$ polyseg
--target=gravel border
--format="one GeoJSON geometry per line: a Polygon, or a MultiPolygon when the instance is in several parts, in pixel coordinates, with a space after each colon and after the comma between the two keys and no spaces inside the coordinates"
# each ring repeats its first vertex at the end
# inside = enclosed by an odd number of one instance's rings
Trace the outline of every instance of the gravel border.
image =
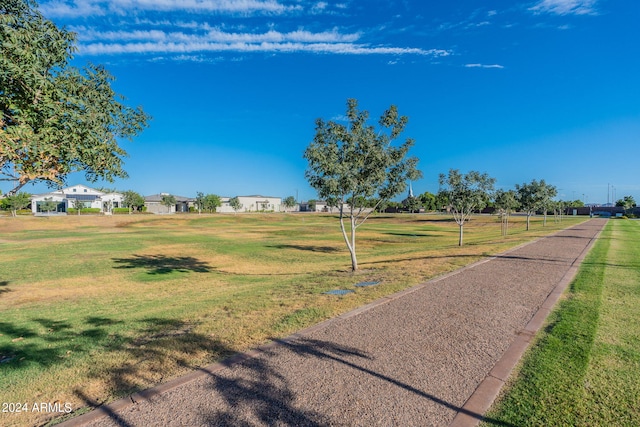
{"type": "Polygon", "coordinates": [[[476,426],[555,303],[574,276],[580,263],[606,223],[603,219],[594,219],[387,297],[279,340],[104,406],[60,424],[64,427],[91,426],[144,426],[177,425],[202,426],[360,426],[383,425],[424,426],[476,426]]]}

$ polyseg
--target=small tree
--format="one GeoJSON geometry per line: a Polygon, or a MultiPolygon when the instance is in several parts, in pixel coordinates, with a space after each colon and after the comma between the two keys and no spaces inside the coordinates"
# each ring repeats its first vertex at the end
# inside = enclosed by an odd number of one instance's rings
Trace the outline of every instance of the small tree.
{"type": "Polygon", "coordinates": [[[557,200],[559,201],[552,201],[551,206],[553,210],[554,216],[554,222],[562,222],[563,217],[566,204],[567,203],[561,200],[557,200]]]}
{"type": "Polygon", "coordinates": [[[205,201],[205,197],[204,193],[200,192],[197,192],[196,199],[195,203],[198,210],[198,213],[201,214],[201,212],[204,208],[205,201]]]}
{"type": "Polygon", "coordinates": [[[73,207],[76,211],[77,215],[81,215],[81,211],[84,206],[84,202],[81,201],[77,199],[70,199],[73,205],[73,207]]]}
{"type": "Polygon", "coordinates": [[[237,197],[233,197],[229,200],[229,204],[232,208],[237,215],[237,211],[241,209],[243,206],[240,201],[238,197],[236,196],[237,197]]]}
{"type": "Polygon", "coordinates": [[[294,196],[289,196],[283,200],[283,204],[285,208],[285,211],[292,208],[296,205],[296,201],[294,196]]]}
{"type": "Polygon", "coordinates": [[[421,202],[419,198],[413,196],[409,196],[408,198],[404,200],[402,204],[404,209],[405,209],[409,212],[414,213],[419,212],[421,206],[421,202]]]}
{"type": "Polygon", "coordinates": [[[211,213],[217,212],[216,211],[216,209],[221,206],[222,202],[221,203],[221,199],[218,195],[214,194],[206,194],[208,195],[204,196],[203,203],[203,208],[211,213]]]}
{"type": "Polygon", "coordinates": [[[541,187],[542,196],[541,207],[544,217],[543,222],[543,226],[546,226],[547,216],[548,210],[552,209],[553,210],[555,203],[552,199],[557,195],[557,191],[556,187],[548,184],[544,183],[541,187]]]}
{"type": "Polygon", "coordinates": [[[378,205],[405,191],[407,180],[416,180],[422,175],[416,168],[418,159],[414,157],[405,158],[414,142],[410,138],[398,147],[391,145],[403,131],[408,121],[407,117],[398,115],[397,108],[392,105],[380,118],[378,128],[367,124],[370,114],[366,111],[358,111],[356,99],[348,99],[347,107],[348,126],[332,121],[316,120],[316,132],[313,142],[305,149],[304,158],[308,160],[308,167],[305,175],[312,187],[316,189],[320,197],[328,201],[335,200],[339,209],[339,221],[344,240],[350,253],[352,271],[356,271],[358,267],[356,252],[356,231],[375,210],[378,205]],[[377,198],[376,206],[371,208],[359,202],[377,198]],[[345,219],[349,225],[345,226],[345,219]]]}
{"type": "Polygon", "coordinates": [[[495,201],[494,204],[499,216],[501,220],[501,232],[502,236],[506,236],[508,234],[509,222],[509,215],[518,207],[518,203],[515,191],[511,190],[506,191],[502,190],[497,190],[494,196],[495,201]]]}
{"type": "Polygon", "coordinates": [[[30,204],[30,200],[31,194],[24,192],[20,192],[14,195],[10,195],[6,197],[5,202],[7,206],[11,211],[13,217],[17,217],[17,211],[24,209],[30,204]]]}
{"type": "Polygon", "coordinates": [[[44,200],[40,205],[40,209],[43,211],[47,212],[48,215],[52,211],[57,210],[58,204],[59,203],[55,201],[50,197],[48,198],[44,198],[44,200]]]}
{"type": "Polygon", "coordinates": [[[539,209],[545,209],[550,199],[549,196],[548,186],[544,180],[536,181],[535,179],[528,183],[524,183],[521,185],[516,184],[515,188],[516,188],[517,199],[521,208],[527,214],[527,221],[526,230],[530,231],[530,219],[539,209]]]}
{"type": "Polygon", "coordinates": [[[168,209],[168,213],[171,213],[171,207],[176,205],[176,200],[175,196],[171,195],[162,195],[161,202],[162,205],[167,207],[168,209]]]}
{"type": "Polygon", "coordinates": [[[134,210],[140,212],[144,206],[145,202],[144,197],[138,193],[132,190],[128,190],[123,193],[123,203],[125,207],[129,208],[130,215],[134,210]]]}
{"type": "Polygon", "coordinates": [[[109,199],[103,203],[104,213],[108,215],[111,215],[113,212],[113,208],[114,204],[113,200],[109,199]]]}
{"type": "Polygon", "coordinates": [[[471,171],[465,175],[461,174],[458,170],[450,169],[448,176],[440,173],[439,182],[441,188],[439,192],[440,197],[451,210],[454,220],[459,226],[459,246],[463,246],[463,234],[464,222],[467,221],[475,210],[479,210],[485,207],[489,200],[495,183],[495,179],[475,171],[471,171]]]}

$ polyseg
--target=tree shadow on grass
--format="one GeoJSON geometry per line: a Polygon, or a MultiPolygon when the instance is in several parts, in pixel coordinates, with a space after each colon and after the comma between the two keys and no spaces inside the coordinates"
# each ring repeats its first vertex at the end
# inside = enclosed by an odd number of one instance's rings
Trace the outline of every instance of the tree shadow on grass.
{"type": "Polygon", "coordinates": [[[152,275],[159,274],[168,274],[174,272],[188,272],[207,273],[213,270],[207,263],[192,257],[170,257],[163,255],[134,255],[129,258],[112,258],[117,265],[113,268],[120,269],[147,269],[147,273],[152,275]]]}
{"type": "MultiPolygon", "coordinates": [[[[66,363],[66,359],[73,358],[79,355],[102,347],[109,334],[109,330],[95,323],[102,318],[90,317],[86,319],[86,324],[74,325],[65,320],[58,320],[40,317],[30,319],[25,326],[19,326],[10,322],[0,322],[0,334],[9,338],[10,342],[0,345],[0,357],[3,361],[3,369],[18,371],[37,365],[46,368],[60,364],[66,363]]],[[[109,320],[110,325],[118,324],[123,322],[109,320]]]]}
{"type": "Polygon", "coordinates": [[[7,281],[0,281],[0,295],[13,291],[10,289],[6,287],[9,285],[9,282],[7,281]]]}
{"type": "Polygon", "coordinates": [[[302,251],[318,252],[327,253],[335,253],[342,252],[342,250],[334,247],[326,246],[303,245],[283,244],[276,245],[270,245],[266,247],[281,249],[294,249],[302,251]]]}
{"type": "Polygon", "coordinates": [[[403,237],[413,237],[417,238],[430,237],[434,237],[438,235],[434,233],[431,234],[425,233],[409,233],[389,232],[384,233],[384,234],[403,237]]]}

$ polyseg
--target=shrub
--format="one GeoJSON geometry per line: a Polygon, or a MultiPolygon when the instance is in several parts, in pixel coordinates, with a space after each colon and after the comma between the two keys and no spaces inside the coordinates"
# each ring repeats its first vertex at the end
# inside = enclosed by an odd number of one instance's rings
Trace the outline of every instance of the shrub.
{"type": "Polygon", "coordinates": [[[113,208],[112,213],[115,214],[128,214],[129,212],[129,208],[113,208]]]}
{"type": "Polygon", "coordinates": [[[81,211],[81,213],[100,213],[101,211],[101,209],[99,208],[83,208],[81,211]]]}

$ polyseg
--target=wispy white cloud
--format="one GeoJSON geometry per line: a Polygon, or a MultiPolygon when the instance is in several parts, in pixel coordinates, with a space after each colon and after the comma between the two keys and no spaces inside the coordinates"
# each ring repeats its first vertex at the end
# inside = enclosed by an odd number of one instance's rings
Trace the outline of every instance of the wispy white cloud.
{"type": "Polygon", "coordinates": [[[83,44],[79,46],[81,54],[94,55],[135,54],[161,54],[178,53],[185,54],[197,52],[233,52],[237,53],[250,52],[292,53],[296,52],[346,54],[353,55],[403,55],[407,54],[426,55],[436,57],[447,56],[451,53],[445,50],[434,49],[426,50],[418,48],[372,46],[364,44],[315,42],[309,43],[289,41],[274,42],[266,41],[253,43],[244,41],[216,42],[196,39],[184,42],[172,41],[152,41],[128,43],[93,43],[83,44]]]}
{"type": "Polygon", "coordinates": [[[318,2],[311,7],[311,12],[314,13],[320,13],[326,10],[328,6],[328,3],[323,1],[319,1],[321,2],[318,2]]]}
{"type": "Polygon", "coordinates": [[[471,64],[465,64],[466,69],[467,68],[475,68],[494,69],[502,69],[505,67],[504,66],[497,64],[487,64],[473,63],[471,64]]]}
{"type": "Polygon", "coordinates": [[[150,59],[150,62],[167,62],[169,61],[174,62],[181,62],[204,63],[215,63],[224,61],[224,59],[220,57],[211,57],[200,55],[184,55],[179,55],[167,57],[159,56],[150,59]]]}
{"type": "Polygon", "coordinates": [[[548,13],[560,15],[592,15],[597,14],[596,4],[598,0],[542,0],[528,10],[538,13],[548,13]]]}
{"type": "Polygon", "coordinates": [[[40,9],[46,17],[67,17],[65,18],[96,16],[104,16],[110,14],[126,15],[136,11],[183,12],[194,12],[198,13],[211,12],[248,14],[255,13],[262,13],[279,14],[302,9],[300,5],[285,5],[275,0],[54,0],[41,3],[40,9]]]}
{"type": "Polygon", "coordinates": [[[216,28],[211,29],[202,34],[189,34],[182,32],[167,32],[160,30],[107,31],[99,31],[91,28],[81,27],[73,27],[72,30],[78,33],[78,38],[81,42],[106,41],[124,42],[135,41],[180,43],[185,42],[204,42],[227,43],[241,42],[248,43],[260,43],[269,42],[278,43],[291,42],[314,43],[322,42],[333,43],[354,42],[361,38],[358,33],[342,34],[336,30],[314,33],[303,30],[298,30],[286,33],[271,30],[264,33],[229,33],[216,28]]]}

